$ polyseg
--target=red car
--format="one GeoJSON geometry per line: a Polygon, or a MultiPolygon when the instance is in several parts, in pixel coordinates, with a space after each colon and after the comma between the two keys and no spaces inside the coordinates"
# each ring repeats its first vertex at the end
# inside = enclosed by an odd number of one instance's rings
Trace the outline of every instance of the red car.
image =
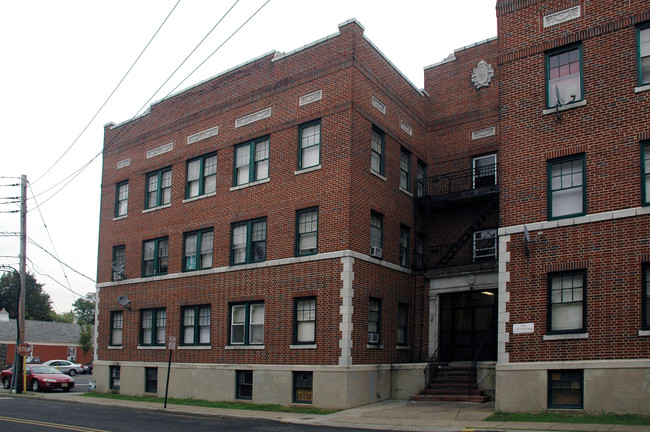
{"type": "MultiPolygon", "coordinates": [[[[75,383],[74,379],[64,374],[58,370],[50,366],[42,365],[27,365],[27,387],[34,391],[38,391],[43,389],[61,389],[65,392],[69,391],[74,387],[75,383]]],[[[0,372],[0,379],[5,389],[10,389],[13,372],[13,367],[0,372]]]]}

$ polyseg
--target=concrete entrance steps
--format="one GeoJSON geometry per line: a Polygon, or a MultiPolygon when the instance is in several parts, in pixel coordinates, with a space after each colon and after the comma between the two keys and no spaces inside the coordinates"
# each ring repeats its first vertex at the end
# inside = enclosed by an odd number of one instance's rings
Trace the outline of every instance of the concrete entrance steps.
{"type": "Polygon", "coordinates": [[[476,368],[470,368],[464,363],[440,364],[426,389],[419,394],[411,397],[412,401],[449,402],[466,402],[483,403],[489,400],[489,397],[485,395],[483,391],[478,389],[476,368]]]}

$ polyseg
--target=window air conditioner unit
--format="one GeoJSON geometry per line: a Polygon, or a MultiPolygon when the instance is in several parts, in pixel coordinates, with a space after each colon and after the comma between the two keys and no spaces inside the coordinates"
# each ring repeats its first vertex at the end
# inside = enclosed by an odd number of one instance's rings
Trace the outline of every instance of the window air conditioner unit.
{"type": "Polygon", "coordinates": [[[378,258],[382,258],[382,248],[378,247],[371,247],[370,250],[370,256],[378,258]]]}
{"type": "Polygon", "coordinates": [[[369,333],[368,336],[368,343],[375,344],[379,343],[379,334],[377,333],[369,333]]]}

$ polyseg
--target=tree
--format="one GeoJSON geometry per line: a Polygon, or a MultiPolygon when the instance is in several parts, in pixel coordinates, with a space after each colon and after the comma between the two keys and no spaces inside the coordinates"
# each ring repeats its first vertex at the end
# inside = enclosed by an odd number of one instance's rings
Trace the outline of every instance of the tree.
{"type": "Polygon", "coordinates": [[[76,318],[76,317],[73,311],[67,311],[69,312],[64,312],[59,314],[55,312],[52,313],[52,318],[54,322],[67,323],[74,323],[76,318]]]}
{"type": "MultiPolygon", "coordinates": [[[[53,321],[51,302],[50,296],[42,290],[43,285],[37,282],[35,278],[31,273],[26,273],[26,280],[25,303],[25,319],[29,320],[48,321],[53,321]]],[[[15,272],[8,272],[0,275],[0,309],[5,308],[9,314],[10,318],[17,319],[18,292],[18,288],[20,284],[20,276],[15,272]]]]}
{"type": "Polygon", "coordinates": [[[77,319],[77,324],[88,324],[93,325],[95,321],[95,304],[96,292],[88,292],[84,297],[80,297],[72,304],[74,313],[77,319]]]}
{"type": "Polygon", "coordinates": [[[87,352],[91,350],[93,346],[93,329],[91,325],[86,324],[82,324],[81,327],[78,340],[79,345],[83,352],[85,357],[87,352]]]}

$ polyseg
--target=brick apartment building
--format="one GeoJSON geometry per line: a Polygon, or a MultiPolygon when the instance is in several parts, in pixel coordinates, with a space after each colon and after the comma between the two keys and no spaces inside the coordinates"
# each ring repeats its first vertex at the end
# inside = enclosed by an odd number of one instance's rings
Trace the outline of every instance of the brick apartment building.
{"type": "Polygon", "coordinates": [[[291,53],[269,53],[153,105],[148,113],[135,120],[105,128],[98,278],[98,339],[95,366],[98,390],[135,394],[164,394],[169,341],[175,341],[168,394],[176,397],[349,407],[389,398],[408,398],[424,389],[442,363],[479,370],[471,385],[497,399],[497,409],[534,411],[555,408],[647,413],[650,400],[650,261],[647,175],[650,145],[650,1],[501,0],[496,3],[499,36],[458,50],[442,62],[425,68],[425,90],[416,89],[365,36],[355,19],[339,25],[339,32],[291,53]]]}

